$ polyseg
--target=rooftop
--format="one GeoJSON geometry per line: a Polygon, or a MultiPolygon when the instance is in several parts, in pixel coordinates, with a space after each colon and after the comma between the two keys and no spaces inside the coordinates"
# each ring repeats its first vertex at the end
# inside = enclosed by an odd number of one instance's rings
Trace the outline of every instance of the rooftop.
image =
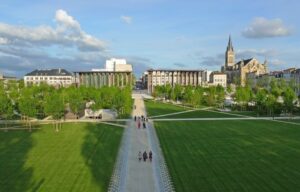
{"type": "Polygon", "coordinates": [[[26,74],[25,76],[72,76],[72,73],[71,73],[64,69],[60,69],[61,68],[57,69],[51,69],[39,70],[37,69],[31,72],[26,74]]]}

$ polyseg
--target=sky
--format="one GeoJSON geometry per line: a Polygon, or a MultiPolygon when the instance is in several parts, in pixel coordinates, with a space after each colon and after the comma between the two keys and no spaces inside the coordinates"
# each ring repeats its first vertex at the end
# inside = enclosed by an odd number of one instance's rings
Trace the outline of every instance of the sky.
{"type": "Polygon", "coordinates": [[[300,1],[294,0],[254,0],[250,1],[240,0],[212,0],[208,1],[190,0],[181,1],[169,0],[49,0],[1,0],[0,7],[0,74],[21,77],[35,69],[65,68],[70,71],[90,70],[104,67],[105,60],[112,57],[117,58],[125,58],[133,67],[135,73],[138,77],[146,70],[152,68],[175,69],[196,69],[219,70],[225,61],[225,52],[229,36],[231,36],[236,56],[236,61],[254,57],[263,63],[267,59],[270,71],[285,69],[291,67],[300,67],[300,38],[299,34],[300,26],[300,1]]]}

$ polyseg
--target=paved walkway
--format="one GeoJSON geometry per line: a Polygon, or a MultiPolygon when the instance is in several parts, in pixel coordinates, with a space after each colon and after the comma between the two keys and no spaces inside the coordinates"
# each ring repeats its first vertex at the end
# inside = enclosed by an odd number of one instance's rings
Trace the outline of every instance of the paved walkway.
{"type": "MultiPolygon", "coordinates": [[[[126,128],[122,140],[121,147],[119,152],[117,161],[108,191],[135,192],[173,191],[173,187],[169,177],[168,171],[159,144],[152,122],[147,122],[147,129],[137,128],[137,122],[131,120],[128,124],[128,128],[126,128]],[[138,157],[138,153],[140,150],[143,154],[144,150],[148,152],[151,150],[153,154],[153,161],[139,162],[138,157]]],[[[142,95],[136,94],[134,104],[137,108],[133,110],[132,116],[139,116],[143,115],[146,116],[146,111],[142,95]]]]}

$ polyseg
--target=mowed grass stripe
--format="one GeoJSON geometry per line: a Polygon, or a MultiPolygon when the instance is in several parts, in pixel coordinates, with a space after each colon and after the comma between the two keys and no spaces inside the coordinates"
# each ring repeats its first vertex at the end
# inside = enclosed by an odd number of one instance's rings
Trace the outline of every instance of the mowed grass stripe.
{"type": "Polygon", "coordinates": [[[269,121],[259,120],[254,121],[248,120],[236,121],[218,121],[164,122],[154,122],[168,166],[177,191],[283,191],[297,191],[300,187],[300,126],[269,121]]]}
{"type": "Polygon", "coordinates": [[[123,128],[103,124],[73,123],[66,123],[60,132],[56,133],[51,125],[42,125],[40,130],[29,133],[28,131],[12,131],[0,133],[0,191],[106,191],[108,186],[123,130],[123,128]]]}
{"type": "Polygon", "coordinates": [[[144,100],[145,106],[146,106],[147,114],[149,117],[152,116],[162,115],[171,113],[180,112],[188,110],[187,108],[184,108],[180,106],[172,105],[174,104],[163,103],[158,101],[148,100],[144,100]]]}
{"type": "Polygon", "coordinates": [[[171,115],[159,117],[155,117],[154,119],[168,119],[185,118],[227,118],[238,117],[242,117],[239,115],[228,113],[219,112],[215,111],[202,110],[198,110],[196,111],[192,111],[184,113],[171,115]]]}

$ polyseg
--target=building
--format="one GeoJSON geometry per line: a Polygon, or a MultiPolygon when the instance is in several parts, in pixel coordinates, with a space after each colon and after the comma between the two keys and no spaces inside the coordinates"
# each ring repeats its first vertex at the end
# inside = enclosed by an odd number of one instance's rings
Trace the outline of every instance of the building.
{"type": "Polygon", "coordinates": [[[92,71],[111,71],[115,72],[124,71],[131,71],[132,73],[132,66],[131,64],[127,64],[126,60],[124,59],[120,59],[112,58],[108,60],[106,60],[105,67],[104,69],[92,69],[92,71]]]}
{"type": "Polygon", "coordinates": [[[295,87],[295,91],[298,96],[300,96],[300,68],[295,70],[292,72],[292,77],[296,86],[295,87]]]}
{"type": "Polygon", "coordinates": [[[10,81],[14,81],[18,79],[17,78],[12,76],[4,76],[4,75],[0,73],[0,81],[6,82],[10,81]]]}
{"type": "Polygon", "coordinates": [[[59,87],[67,87],[73,84],[73,74],[64,69],[58,68],[60,69],[51,69],[39,70],[35,70],[29,73],[24,76],[24,82],[25,86],[34,85],[40,85],[41,83],[45,83],[52,86],[59,87]]]}
{"type": "Polygon", "coordinates": [[[133,78],[132,73],[132,65],[128,64],[127,63],[125,59],[117,59],[113,58],[111,59],[106,61],[105,68],[103,69],[93,69],[90,71],[82,71],[74,72],[75,74],[75,82],[77,86],[82,86],[99,88],[105,86],[114,86],[123,87],[128,85],[132,85],[133,78]]]}
{"type": "Polygon", "coordinates": [[[106,71],[81,71],[79,72],[74,72],[75,74],[75,82],[77,86],[82,86],[99,88],[105,86],[112,86],[123,87],[128,85],[132,85],[132,72],[128,71],[119,72],[115,72],[111,71],[112,72],[106,71]]]}
{"type": "Polygon", "coordinates": [[[184,86],[191,85],[191,86],[195,86],[204,85],[206,76],[206,71],[202,70],[176,70],[156,69],[151,69],[149,70],[148,70],[146,74],[147,74],[147,85],[148,93],[152,93],[154,89],[155,86],[160,85],[164,85],[171,84],[169,85],[174,86],[177,84],[184,86]]]}
{"type": "Polygon", "coordinates": [[[235,54],[232,43],[231,38],[230,36],[229,39],[227,47],[225,54],[225,64],[226,65],[222,66],[221,71],[227,74],[227,83],[230,84],[241,84],[243,87],[246,83],[247,75],[249,73],[254,73],[255,75],[259,75],[266,74],[267,72],[267,64],[266,60],[262,65],[257,59],[253,58],[252,58],[244,60],[244,59],[236,63],[235,62],[235,54]]]}
{"type": "Polygon", "coordinates": [[[209,78],[210,76],[209,81],[209,85],[217,86],[220,85],[225,88],[226,88],[227,82],[227,77],[226,73],[219,72],[215,71],[216,72],[211,72],[209,78]]]}

